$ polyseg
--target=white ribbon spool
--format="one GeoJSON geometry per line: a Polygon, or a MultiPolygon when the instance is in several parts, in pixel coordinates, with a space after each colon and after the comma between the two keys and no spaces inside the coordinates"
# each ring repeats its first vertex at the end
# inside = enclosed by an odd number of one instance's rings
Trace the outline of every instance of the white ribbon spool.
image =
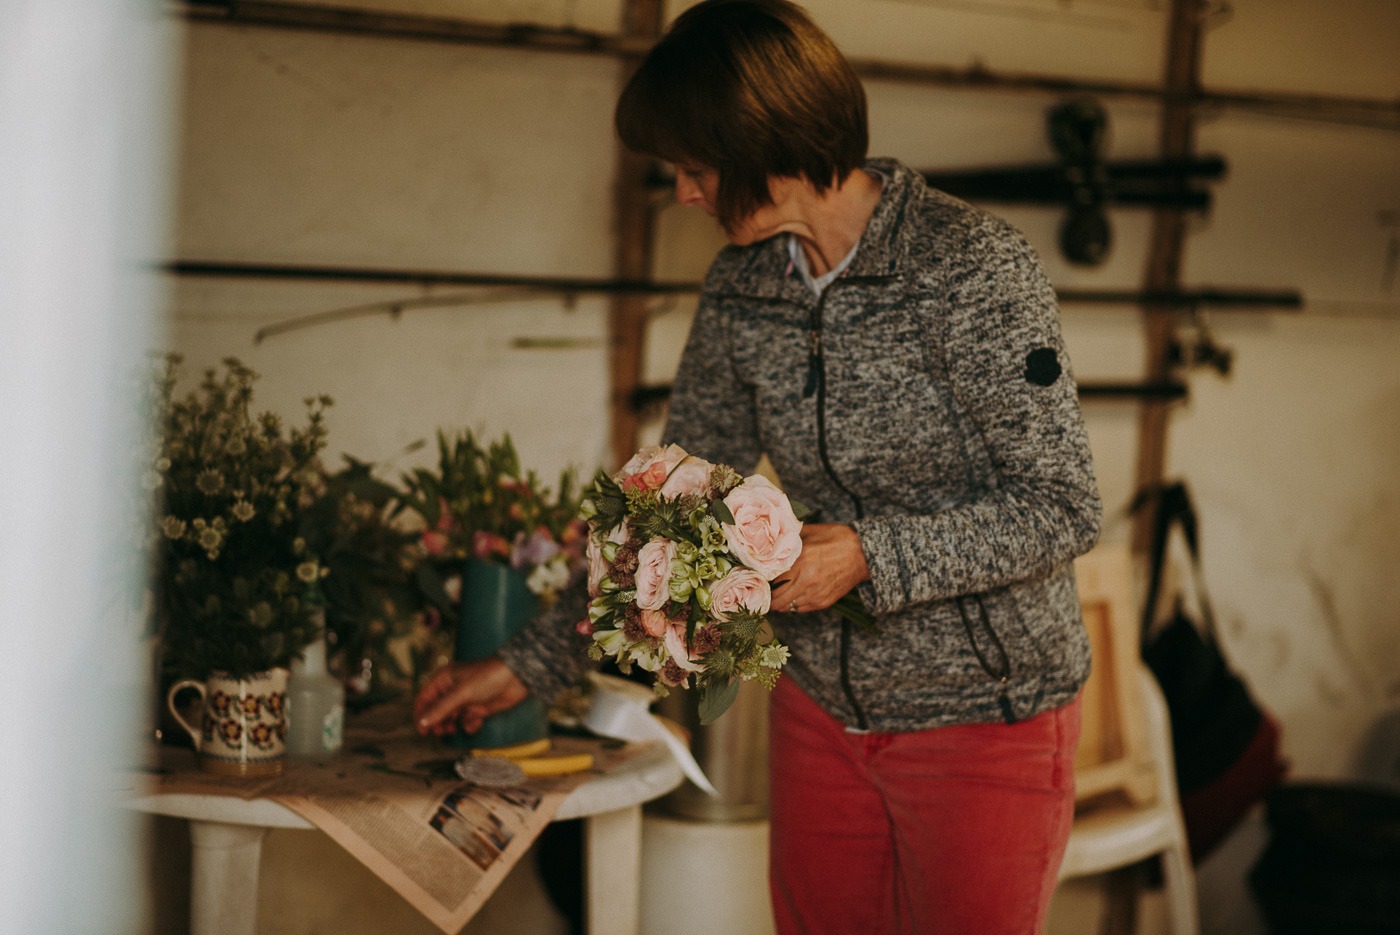
{"type": "Polygon", "coordinates": [[[655,698],[654,692],[644,686],[624,679],[599,673],[590,673],[594,689],[590,707],[582,722],[596,734],[626,741],[642,741],[659,740],[666,744],[688,778],[698,787],[713,797],[719,795],[685,744],[648,709],[655,698]]]}

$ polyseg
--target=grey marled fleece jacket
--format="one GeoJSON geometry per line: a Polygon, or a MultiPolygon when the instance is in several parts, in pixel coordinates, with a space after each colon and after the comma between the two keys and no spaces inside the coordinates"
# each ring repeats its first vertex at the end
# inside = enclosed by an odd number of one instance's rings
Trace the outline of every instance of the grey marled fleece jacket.
{"type": "MultiPolygon", "coordinates": [[[[790,267],[784,237],[722,251],[712,265],[674,387],[665,439],[747,474],[766,452],[789,495],[818,511],[813,521],[849,523],[859,535],[871,578],[858,589],[878,620],[878,633],[862,633],[832,613],[771,615],[775,629],[794,654],[784,674],[850,728],[900,732],[957,723],[1023,719],[1070,701],[1088,676],[1089,652],[1074,584],[1072,560],[1097,540],[1101,507],[1074,384],[1060,335],[1054,296],[1031,246],[1006,223],[926,186],[919,175],[890,160],[872,160],[868,167],[884,177],[884,192],[848,269],[818,298],[790,267]]],[[[502,651],[507,661],[532,688],[549,694],[578,672],[583,647],[566,622],[582,618],[582,596],[574,593],[502,651]]]]}

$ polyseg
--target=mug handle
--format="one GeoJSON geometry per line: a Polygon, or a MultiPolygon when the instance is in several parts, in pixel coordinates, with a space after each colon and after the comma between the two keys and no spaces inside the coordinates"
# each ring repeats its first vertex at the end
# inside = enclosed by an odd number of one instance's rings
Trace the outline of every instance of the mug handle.
{"type": "Polygon", "coordinates": [[[196,751],[200,751],[202,740],[202,730],[197,730],[181,715],[175,704],[176,695],[181,691],[187,688],[192,688],[200,694],[200,708],[202,712],[205,702],[207,689],[202,681],[194,679],[183,679],[172,685],[167,694],[167,706],[173,717],[190,736],[196,751]]]}

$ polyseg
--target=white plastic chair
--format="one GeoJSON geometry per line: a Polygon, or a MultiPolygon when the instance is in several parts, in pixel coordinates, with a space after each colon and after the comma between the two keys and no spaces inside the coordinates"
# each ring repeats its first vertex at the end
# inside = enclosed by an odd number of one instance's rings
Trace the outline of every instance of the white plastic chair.
{"type": "Polygon", "coordinates": [[[1145,666],[1138,664],[1136,674],[1142,697],[1148,748],[1155,780],[1155,796],[1147,802],[1119,801],[1099,804],[1087,803],[1077,813],[1059,875],[1061,880],[1100,873],[1132,865],[1154,856],[1160,859],[1168,919],[1168,931],[1173,935],[1199,935],[1199,922],[1194,879],[1185,830],[1176,791],[1169,718],[1166,704],[1156,680],[1145,666]]]}

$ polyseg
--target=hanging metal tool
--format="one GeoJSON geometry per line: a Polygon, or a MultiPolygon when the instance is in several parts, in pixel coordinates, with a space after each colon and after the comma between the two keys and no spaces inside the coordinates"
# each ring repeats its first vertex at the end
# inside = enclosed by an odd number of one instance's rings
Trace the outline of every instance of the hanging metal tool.
{"type": "Polygon", "coordinates": [[[1212,180],[1222,177],[1227,167],[1222,157],[1212,156],[1176,160],[1164,159],[1106,162],[1103,158],[1108,136],[1108,119],[1104,107],[1092,98],[1074,98],[1054,106],[1047,115],[1047,136],[1060,161],[1056,164],[924,173],[929,185],[970,201],[1022,204],[1065,205],[1067,212],[1060,229],[1059,246],[1067,261],[1084,265],[1099,265],[1106,259],[1113,243],[1107,211],[1108,206],[1167,208],[1185,211],[1206,211],[1212,204],[1209,190],[1189,184],[1190,180],[1212,180]]]}

